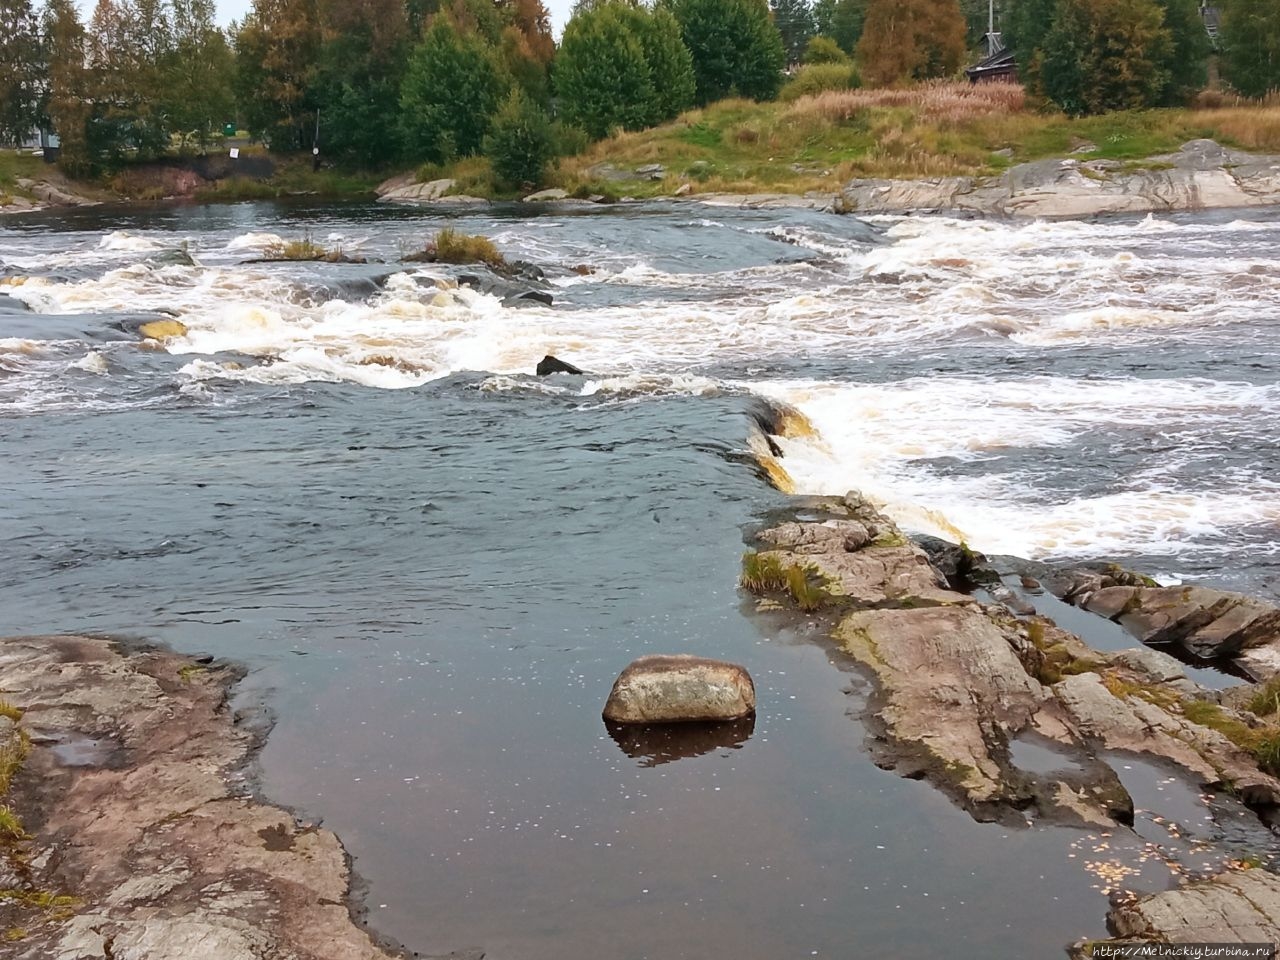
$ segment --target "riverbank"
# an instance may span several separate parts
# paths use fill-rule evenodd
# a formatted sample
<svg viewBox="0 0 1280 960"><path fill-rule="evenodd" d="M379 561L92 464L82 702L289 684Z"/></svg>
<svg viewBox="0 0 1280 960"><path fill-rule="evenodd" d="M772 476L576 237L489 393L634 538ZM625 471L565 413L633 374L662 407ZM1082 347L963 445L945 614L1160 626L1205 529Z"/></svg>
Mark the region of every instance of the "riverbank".
<svg viewBox="0 0 1280 960"><path fill-rule="evenodd" d="M132 165L97 180L73 180L39 157L23 151L0 151L0 215L105 203L122 205L169 201L219 203L276 199L284 197L316 197L330 199L370 198L384 175L325 166L314 170L310 156L269 154L263 148L241 148L237 159L224 154L185 158L174 158Z"/></svg>
<svg viewBox="0 0 1280 960"><path fill-rule="evenodd" d="M68 957L125 960L180 956L187 960L242 960L283 954L306 960L387 960L398 955L374 943L353 918L358 912L347 855L335 835L255 796L253 765L267 728L263 714L233 713L228 697L243 671L228 664L154 648L136 648L93 636L0 638L0 673L5 687L0 752L6 759L0 845L0 934L14 958Z"/></svg>

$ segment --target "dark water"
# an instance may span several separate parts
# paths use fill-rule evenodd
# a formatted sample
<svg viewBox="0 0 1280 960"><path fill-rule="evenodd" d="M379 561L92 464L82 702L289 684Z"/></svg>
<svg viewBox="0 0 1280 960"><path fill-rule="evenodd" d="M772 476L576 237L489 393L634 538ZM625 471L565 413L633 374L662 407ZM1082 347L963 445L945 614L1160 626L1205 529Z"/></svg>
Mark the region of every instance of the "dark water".
<svg viewBox="0 0 1280 960"><path fill-rule="evenodd" d="M787 501L745 462L752 387L799 404L831 444L826 454L794 450L785 461L804 489L881 482L904 518L945 499L949 521L1096 536L1110 555L1275 596L1275 513L1263 495L1279 463L1274 428L1277 277L1274 247L1241 242L1280 224L1206 217L1157 231L1136 222L983 235L1057 264L1064 230L1074 231L1088 270L1106 272L1119 250L1138 251L1153 275L1141 283L1176 305L1217 290L1201 273L1260 278L1234 325L1163 322L1054 340L1055 303L1084 281L1067 270L1051 290L1012 286L994 266L938 267L890 222L688 208L551 215L528 221L488 213L466 223L551 270L557 307L515 311L489 301L430 306L435 287L399 287L394 265L244 267L228 243L253 232L367 235L364 250L384 258L443 219L427 211L246 205L0 221L0 254L16 295L42 312L0 312L0 625L5 633L87 631L138 636L248 662L245 700L261 699L278 719L262 759L264 791L339 832L367 883L371 925L422 954L480 947L494 960L559 958L1054 957L1069 940L1103 933L1104 881L1072 854L1087 838L1072 830L977 825L929 787L874 768L854 719L866 683L818 637L755 616L735 586L745 530ZM598 716L613 677L636 655L689 651L743 662L756 678L761 711L750 733L677 746L617 743ZM970 449L868 458L849 449L965 423ZM139 351L133 324L163 314L183 317L209 350ZM549 348L594 372L547 387L527 374ZM944 314L965 284L982 284L1005 305ZM1099 302L1139 298L1123 270L1090 295ZM1020 308L1028 336L973 332ZM1147 840L1119 830L1107 855L1141 859ZM199 266L145 265L186 241ZM1028 533L1025 553L1086 556L1069 536L1055 552ZM1130 884L1157 890L1171 878L1154 860ZM1003 395L1036 399L1011 417ZM1239 273L1240 258L1263 262L1266 273ZM568 272L583 261L600 269L587 279ZM1155 409L1181 396L1170 423ZM401 363L363 363L375 349ZM895 256L896 282L877 278ZM989 428L1008 442L979 446Z"/></svg>

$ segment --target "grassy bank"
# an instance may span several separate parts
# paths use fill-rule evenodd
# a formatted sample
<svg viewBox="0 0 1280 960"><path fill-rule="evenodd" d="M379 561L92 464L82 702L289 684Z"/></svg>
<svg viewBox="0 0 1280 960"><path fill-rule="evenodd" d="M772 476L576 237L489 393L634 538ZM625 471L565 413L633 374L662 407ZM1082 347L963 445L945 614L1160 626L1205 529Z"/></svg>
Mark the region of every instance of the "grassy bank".
<svg viewBox="0 0 1280 960"><path fill-rule="evenodd" d="M1079 119L1032 108L1016 85L940 83L910 89L832 91L786 103L727 100L684 114L672 122L646 131L619 134L594 144L579 155L562 159L546 183L577 195L652 197L671 194L686 182L697 192L754 193L829 192L856 177L905 179L958 175L993 175L1016 163L1077 153L1081 159L1109 158L1142 166L1146 158L1175 151L1188 140L1205 137L1246 150L1280 153L1280 105L1237 105L1215 108L1129 111ZM455 192L500 198L485 158L473 158L432 174L457 180ZM660 180L600 176L602 164L624 173L649 164L662 164L666 175Z"/></svg>
<svg viewBox="0 0 1280 960"><path fill-rule="evenodd" d="M37 179L47 175L48 170L41 157L35 157L24 151L0 150L0 207L9 206L15 197L29 197L28 193L17 186L17 179Z"/></svg>
<svg viewBox="0 0 1280 960"><path fill-rule="evenodd" d="M195 198L202 201L217 202L270 199L289 196L312 195L331 199L372 197L375 187L390 175L387 171L374 172L323 167L318 171L313 170L310 155L293 155L269 155L276 166L274 172L268 178L233 177L211 182L195 191ZM267 155L265 149L251 153L242 149L241 155Z"/></svg>
<svg viewBox="0 0 1280 960"><path fill-rule="evenodd" d="M591 167L605 162L624 169L655 163L706 191L740 192L829 190L851 178L915 178L957 175L993 175L1015 163L1067 155L1082 148L1081 159L1107 158L1133 162L1175 150L1188 140L1205 136L1242 149L1280 152L1280 106L1132 111L1078 119L1029 109L1019 88L1008 85L939 84L908 90L861 90L825 93L788 104L727 101L685 114L670 124L647 131L618 135L593 145L586 153L563 163L559 176L567 190L591 179ZM672 184L653 183L655 193Z"/></svg>

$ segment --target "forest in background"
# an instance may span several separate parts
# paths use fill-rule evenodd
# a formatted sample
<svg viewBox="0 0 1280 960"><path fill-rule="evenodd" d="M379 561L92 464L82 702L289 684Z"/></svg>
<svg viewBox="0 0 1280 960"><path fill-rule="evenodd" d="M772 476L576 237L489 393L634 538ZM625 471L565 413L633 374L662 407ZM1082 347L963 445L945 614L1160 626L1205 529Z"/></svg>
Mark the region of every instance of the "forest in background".
<svg viewBox="0 0 1280 960"><path fill-rule="evenodd" d="M0 142L19 143L41 127L60 137L60 163L72 177L97 177L130 163L209 150L231 130L242 130L277 153L312 152L350 169L441 168L475 156L487 156L496 183L513 188L540 184L557 157L578 155L612 134L655 127L689 110L730 98L786 102L860 88L899 89L937 78L953 78L985 49L986 0L659 0L654 6L618 0L581 0L557 44L542 0L256 0L246 19L223 30L214 21L213 0L100 0L86 23L71 0L0 0ZM1002 0L998 20L1033 103L1073 116L1188 104L1206 88L1213 58L1228 92L1260 99L1280 86L1280 5L1273 0L1223 0L1217 50L1205 28L1197 0Z"/></svg>

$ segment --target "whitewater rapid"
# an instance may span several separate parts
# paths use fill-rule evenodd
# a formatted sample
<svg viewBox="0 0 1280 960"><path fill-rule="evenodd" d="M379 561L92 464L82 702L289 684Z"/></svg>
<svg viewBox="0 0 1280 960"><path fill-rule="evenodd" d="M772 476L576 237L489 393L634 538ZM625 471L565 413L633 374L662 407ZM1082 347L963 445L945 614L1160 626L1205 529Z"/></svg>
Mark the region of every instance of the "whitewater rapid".
<svg viewBox="0 0 1280 960"><path fill-rule="evenodd" d="M372 389L406 389L463 372L483 373L479 388L638 402L671 395L756 394L793 406L811 422L817 435L776 439L791 487L797 493L865 492L908 528L964 541L978 550L1038 557L1140 554L1167 557L1172 572L1187 549L1224 552L1245 532L1262 546L1280 539L1280 485L1273 471L1280 389L1274 374L1280 354L1280 221L1204 218L1018 223L940 218L872 218L873 242L855 242L817 218L776 227L721 218L673 226L725 232L797 252L785 261L734 266L661 255L661 235L593 237L591 220L502 224L491 234L506 253L547 265L556 306L513 306L457 283L455 270L433 266L350 267L246 263L289 232L256 230L201 234L113 231L56 249L32 250L17 236L0 234L1 291L42 316L145 312L181 322L183 333L148 345L176 359L177 368L142 373L132 364L138 337L93 343L67 334L0 339L0 405L11 415L112 405L110 388L75 385L85 379L167 377L194 401L226 402L227 386L349 383ZM1071 469L1084 456L1124 463L1123 475L1084 491L1057 483L1053 451L1071 451ZM316 238L392 260L398 240L362 225ZM548 352L590 371L586 379L529 376ZM367 278L373 292L334 293L334 278ZM157 396L125 392L118 403L161 403ZM1152 452L1129 460L1136 437Z"/></svg>

